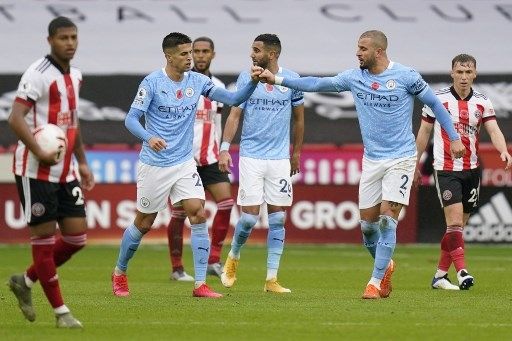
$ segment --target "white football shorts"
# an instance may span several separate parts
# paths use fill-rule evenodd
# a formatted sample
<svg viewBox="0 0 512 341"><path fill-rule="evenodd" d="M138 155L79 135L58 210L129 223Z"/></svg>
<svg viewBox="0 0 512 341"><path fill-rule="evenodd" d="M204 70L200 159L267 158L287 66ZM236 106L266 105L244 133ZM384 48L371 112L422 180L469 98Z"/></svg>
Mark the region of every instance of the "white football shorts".
<svg viewBox="0 0 512 341"><path fill-rule="evenodd" d="M264 202L277 206L291 206L293 199L293 193L290 172L291 168L289 159L273 160L268 160L256 159L245 157L240 157L239 164L239 187L237 199L238 205L245 206L253 206L260 205Z"/></svg>
<svg viewBox="0 0 512 341"><path fill-rule="evenodd" d="M362 173L359 186L359 208L364 209L373 207L383 201L397 202L406 206L409 204L409 199L416 166L416 156L395 159L379 160L370 160L364 157L362 161Z"/></svg>
<svg viewBox="0 0 512 341"><path fill-rule="evenodd" d="M148 165L139 161L137 176L137 209L143 213L153 213L158 212L166 208L168 204L168 198L173 203L177 203L184 199L188 199L195 198L205 200L205 193L194 159L190 159L180 164L168 167L160 167Z"/></svg>

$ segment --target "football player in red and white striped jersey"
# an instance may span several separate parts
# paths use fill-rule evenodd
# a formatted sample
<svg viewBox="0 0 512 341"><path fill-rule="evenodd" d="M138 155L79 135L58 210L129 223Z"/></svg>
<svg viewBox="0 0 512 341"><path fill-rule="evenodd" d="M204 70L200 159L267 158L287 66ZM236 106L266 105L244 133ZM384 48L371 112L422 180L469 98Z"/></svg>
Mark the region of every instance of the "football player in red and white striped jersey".
<svg viewBox="0 0 512 341"><path fill-rule="evenodd" d="M220 276L222 269L220 258L223 243L229 229L231 212L234 202L232 198L230 181L227 174L220 171L218 165L219 146L221 135L221 112L223 104L201 96L198 103L194 128L193 150L198 172L204 186L210 193L217 204L217 212L213 220L211 249L208 261L207 273L213 275ZM168 235L169 249L172 267L171 279L182 281L193 281L194 279L184 271L182 259L183 233L184 222L186 215L182 207L173 205L171 219L168 228ZM194 40L192 54L194 65L193 71L201 73L210 77L215 85L225 88L224 84L210 73L210 64L215 55L213 40L207 37L200 37Z"/></svg>
<svg viewBox="0 0 512 341"><path fill-rule="evenodd" d="M81 139L77 113L80 86L82 81L81 71L69 65L78 45L77 26L66 17L58 17L51 21L48 27L48 42L51 48L51 53L33 63L22 76L8 122L19 139L14 157L13 170L26 220L30 229L33 263L24 274L14 275L9 279L9 286L18 299L20 307L25 317L30 321L36 320L31 298L31 288L38 279L46 296L53 308L57 319L57 327L66 328L82 328L81 323L71 315L69 308L65 305L60 290L56 268L70 259L72 255L84 247L86 243L86 225L83 189L91 190L94 185L94 179L87 163ZM55 154L40 148L33 135L33 130L44 124L49 123L59 126L67 136L67 146L64 159L57 164ZM60 238L55 236L57 222L61 232Z"/></svg>
<svg viewBox="0 0 512 341"><path fill-rule="evenodd" d="M432 282L432 287L436 289L461 290L469 289L474 283L474 279L466 269L464 251L463 226L467 223L469 216L477 209L481 174L478 158L478 151L480 136L480 129L482 125L490 136L493 145L499 153L506 170L512 169L512 158L507 149L505 138L498 125L491 101L486 96L471 88L476 77L476 59L468 54L460 54L453 58L451 76L453 80L452 86L439 90L436 94L440 100L449 111L455 128L460 135L463 143L467 150L466 154L460 159L454 159L450 152L450 141L445 131L441 127L428 107L423 108L421 125L419 129L416 141L418 154L418 161L424 151L429 139L433 127L434 129L434 175L439 198L444 211L447 227L446 232L441 242L441 252L437 271ZM452 285L447 276L452 262L457 272L458 285ZM417 167L416 180L420 179Z"/></svg>

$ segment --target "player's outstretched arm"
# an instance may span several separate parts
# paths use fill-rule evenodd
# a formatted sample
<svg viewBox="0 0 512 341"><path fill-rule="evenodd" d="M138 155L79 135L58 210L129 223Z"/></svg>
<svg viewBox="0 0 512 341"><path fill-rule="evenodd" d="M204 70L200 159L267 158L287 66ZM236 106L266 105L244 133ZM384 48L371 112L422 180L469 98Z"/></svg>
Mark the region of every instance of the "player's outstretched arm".
<svg viewBox="0 0 512 341"><path fill-rule="evenodd" d="M142 126L139 120L144 113L143 111L131 107L125 119L125 125L128 130L135 136L142 140L147 142L152 149L158 152L159 151L166 148L166 143L163 139L159 137L153 136Z"/></svg>
<svg viewBox="0 0 512 341"><path fill-rule="evenodd" d="M505 170L508 170L512 168L512 157L508 151L506 141L503 134L498 125L496 120L489 120L484 123L484 126L490 137L493 145L500 154L500 157L503 162L505 162Z"/></svg>
<svg viewBox="0 0 512 341"><path fill-rule="evenodd" d="M237 106L242 103L246 101L251 95L256 88L259 80L259 76L263 70L260 66L251 66L251 80L253 81L247 83L244 87L236 91L232 92L219 87L215 87L211 92L206 94L206 96L213 100L218 101L231 106Z"/></svg>
<svg viewBox="0 0 512 341"><path fill-rule="evenodd" d="M269 70L264 70L260 76L260 81L267 83L286 86L285 87L301 91L310 92L339 92L335 86L335 77L300 77L292 78L276 76L272 74Z"/></svg>
<svg viewBox="0 0 512 341"><path fill-rule="evenodd" d="M450 114L448 112L428 85L418 96L421 101L432 109L433 113L443 129L447 132L450 140L450 147L453 158L458 158L462 157L466 153L466 149L462 143L459 135L456 131L453 125Z"/></svg>

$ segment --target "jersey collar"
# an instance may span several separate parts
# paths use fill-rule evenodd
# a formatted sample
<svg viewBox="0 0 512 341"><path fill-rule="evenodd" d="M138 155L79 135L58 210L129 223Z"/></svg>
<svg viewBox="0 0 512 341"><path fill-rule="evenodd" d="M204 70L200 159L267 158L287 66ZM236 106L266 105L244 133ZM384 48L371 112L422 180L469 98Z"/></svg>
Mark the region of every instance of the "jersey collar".
<svg viewBox="0 0 512 341"><path fill-rule="evenodd" d="M66 74L70 73L71 65L66 73L64 70L51 55L46 55L45 58L49 60L52 65L59 70L62 74Z"/></svg>
<svg viewBox="0 0 512 341"><path fill-rule="evenodd" d="M467 97L463 99L461 98L460 97L455 90L453 84L450 88L450 91L453 96L458 100L469 101L473 95L473 89L471 88L469 93Z"/></svg>

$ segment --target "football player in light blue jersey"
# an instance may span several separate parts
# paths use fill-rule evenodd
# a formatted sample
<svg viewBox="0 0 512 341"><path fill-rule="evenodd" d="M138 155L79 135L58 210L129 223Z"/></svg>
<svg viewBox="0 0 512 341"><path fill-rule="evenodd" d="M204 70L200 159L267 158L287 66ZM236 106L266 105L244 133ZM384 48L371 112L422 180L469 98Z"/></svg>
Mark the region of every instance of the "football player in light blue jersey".
<svg viewBox="0 0 512 341"><path fill-rule="evenodd" d="M173 203L181 203L189 219L191 226L191 243L195 269L195 286L192 296L216 298L223 296L209 288L205 283L210 244L204 209L205 194L193 157L193 129L197 105L200 95L231 105L238 105L247 99L256 88L258 77L263 68L252 66L251 81L237 92L230 92L213 84L209 77L195 72L189 72L192 60L192 43L189 37L181 33L173 32L163 39L162 47L166 60L166 66L148 75L142 82L124 123L131 133L143 140L137 179L137 208L135 220L124 232L117 263L112 278L113 293L117 296L129 296L129 291L126 273L128 262L137 249L144 234L150 230L158 212L166 208L168 199ZM145 127L138 121L143 114L145 118Z"/></svg>
<svg viewBox="0 0 512 341"><path fill-rule="evenodd" d="M411 186L414 178L416 149L412 127L412 117L414 97L418 98L432 109L437 119L450 138L451 152L456 159L464 156L465 148L454 128L449 114L422 77L414 70L389 60L387 56L387 39L383 32L374 30L365 32L359 37L357 55L360 68L348 70L333 77L314 77L292 78L273 74L270 70L266 70L259 76L264 82L281 85L302 91L329 92L351 91L355 101L364 147L363 166L359 189L359 204L363 241L375 261L372 276L363 294L364 299L387 298L391 291L391 277L396 267L392 257L396 243L396 230L398 217L402 207L408 205Z"/></svg>
<svg viewBox="0 0 512 341"><path fill-rule="evenodd" d="M267 203L269 228L267 240L267 274L264 290L268 292L288 293L292 290L282 287L277 281L277 273L284 246L285 232L284 224L287 207L291 206L293 198L291 176L299 172L299 164L304 132L304 118L303 93L286 87L261 83L247 101L238 107L232 108L224 129L223 141L220 148L219 165L221 170L228 171L232 163L228 148L237 130L241 113L244 113L240 147L238 204L242 206L242 213L236 225L230 250L220 279L225 287L231 287L236 279L236 272L240 257L240 249L245 243L258 219L261 204ZM261 34L253 41L251 57L254 63L279 75L293 78L298 77L296 73L278 66L278 60L281 50L280 38L273 34ZM250 84L250 75L246 72L242 72L237 81L237 89ZM293 152L290 159L290 124L293 112Z"/></svg>

